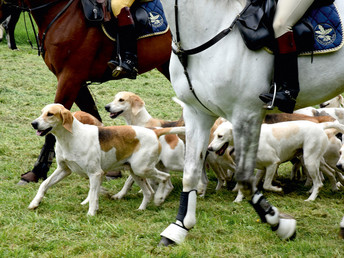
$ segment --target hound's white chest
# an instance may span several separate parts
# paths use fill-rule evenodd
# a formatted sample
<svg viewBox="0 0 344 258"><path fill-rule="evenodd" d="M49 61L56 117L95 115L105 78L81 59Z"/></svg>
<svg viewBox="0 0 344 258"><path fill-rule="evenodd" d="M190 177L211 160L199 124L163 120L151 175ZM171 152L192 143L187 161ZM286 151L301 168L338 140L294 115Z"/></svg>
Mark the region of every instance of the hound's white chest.
<svg viewBox="0 0 344 258"><path fill-rule="evenodd" d="M58 163L62 165L67 166L71 171L79 174L84 176L89 174L96 170L99 170L100 166L101 158L100 149L97 132L89 132L85 135L74 137L68 141L60 142L58 139L56 146L56 158Z"/></svg>

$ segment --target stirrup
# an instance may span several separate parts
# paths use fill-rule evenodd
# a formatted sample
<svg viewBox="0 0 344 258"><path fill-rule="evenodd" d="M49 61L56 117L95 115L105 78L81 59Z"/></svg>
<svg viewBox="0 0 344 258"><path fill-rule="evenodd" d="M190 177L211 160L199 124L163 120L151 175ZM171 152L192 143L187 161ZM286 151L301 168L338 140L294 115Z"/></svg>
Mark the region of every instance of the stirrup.
<svg viewBox="0 0 344 258"><path fill-rule="evenodd" d="M117 66L114 70L113 68L112 75L112 77L116 78L117 77L122 73L123 69L121 66Z"/></svg>
<svg viewBox="0 0 344 258"><path fill-rule="evenodd" d="M263 107L268 110L273 110L274 108L274 104L277 91L277 86L275 82L273 84L273 88L274 88L272 101L269 102L264 105Z"/></svg>

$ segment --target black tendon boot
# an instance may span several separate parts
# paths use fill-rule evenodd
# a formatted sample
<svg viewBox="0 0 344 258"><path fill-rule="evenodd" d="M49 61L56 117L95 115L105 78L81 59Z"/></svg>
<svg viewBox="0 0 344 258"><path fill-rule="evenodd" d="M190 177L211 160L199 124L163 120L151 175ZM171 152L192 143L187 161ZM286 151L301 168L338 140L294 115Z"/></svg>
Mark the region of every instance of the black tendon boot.
<svg viewBox="0 0 344 258"><path fill-rule="evenodd" d="M117 43L120 47L120 56L115 60L109 60L108 65L112 71L112 76L116 78L116 77L120 76L131 79L136 79L137 73L138 73L137 66L138 65L137 58L137 39L136 37L134 21L128 7L123 7L119 15L117 16L118 20L118 33L119 39Z"/></svg>
<svg viewBox="0 0 344 258"><path fill-rule="evenodd" d="M288 113L293 113L296 101L299 91L298 68L297 54L296 47L294 39L293 32L287 32L287 33L278 38L277 37L278 49L278 53L275 54L274 69L274 76L275 82L277 89L275 97L274 94L274 87L272 88L272 92L262 94L258 97L269 106L276 105L280 111Z"/></svg>

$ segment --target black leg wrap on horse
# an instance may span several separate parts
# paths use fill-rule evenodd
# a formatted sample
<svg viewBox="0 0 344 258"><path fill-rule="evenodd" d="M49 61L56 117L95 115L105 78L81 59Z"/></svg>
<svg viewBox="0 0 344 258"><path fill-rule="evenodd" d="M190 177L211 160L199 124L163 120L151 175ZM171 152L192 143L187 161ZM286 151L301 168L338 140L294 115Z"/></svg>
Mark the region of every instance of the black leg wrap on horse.
<svg viewBox="0 0 344 258"><path fill-rule="evenodd" d="M45 142L42 148L39 156L36 162L32 171L36 176L38 180L39 179L41 178L45 180L47 178L47 174L49 170L55 156L54 146L55 146L56 139L52 134L48 134L45 139Z"/></svg>
<svg viewBox="0 0 344 258"><path fill-rule="evenodd" d="M196 190L192 190L188 192L182 192L181 195L180 200L180 204L178 212L176 219L183 223L183 227L186 229L184 226L184 222L183 222L187 212L189 198L189 194L193 191L197 191Z"/></svg>
<svg viewBox="0 0 344 258"><path fill-rule="evenodd" d="M250 202L253 207L258 214L262 222L267 223L266 216L268 214L272 216L276 215L275 214L275 210L274 212L273 207L259 191L256 191L252 198L252 199ZM272 230L276 230L278 228L278 224L276 225L272 225Z"/></svg>

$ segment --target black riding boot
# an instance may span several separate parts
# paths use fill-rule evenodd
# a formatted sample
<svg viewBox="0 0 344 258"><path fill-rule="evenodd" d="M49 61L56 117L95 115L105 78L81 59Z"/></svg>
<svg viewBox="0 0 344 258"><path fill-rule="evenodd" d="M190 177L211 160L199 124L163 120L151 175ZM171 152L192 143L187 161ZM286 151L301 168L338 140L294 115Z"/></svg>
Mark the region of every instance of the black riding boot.
<svg viewBox="0 0 344 258"><path fill-rule="evenodd" d="M120 47L120 56L115 60L109 60L108 65L112 71L112 76L115 77L122 76L126 78L132 79L136 79L137 73L138 72L137 67L138 64L137 59L137 39L136 37L134 21L128 7L123 7L119 15L117 16L118 20L118 33L119 39L117 43Z"/></svg>
<svg viewBox="0 0 344 258"><path fill-rule="evenodd" d="M274 79L276 84L277 90L275 98L273 103L272 103L274 96L274 88L272 88L272 92L262 94L258 97L269 106L273 105L277 106L280 111L288 113L293 113L296 101L299 91L298 68L297 54L296 47L294 39L292 32L289 32L276 39L277 40L279 51L275 54L274 69Z"/></svg>

